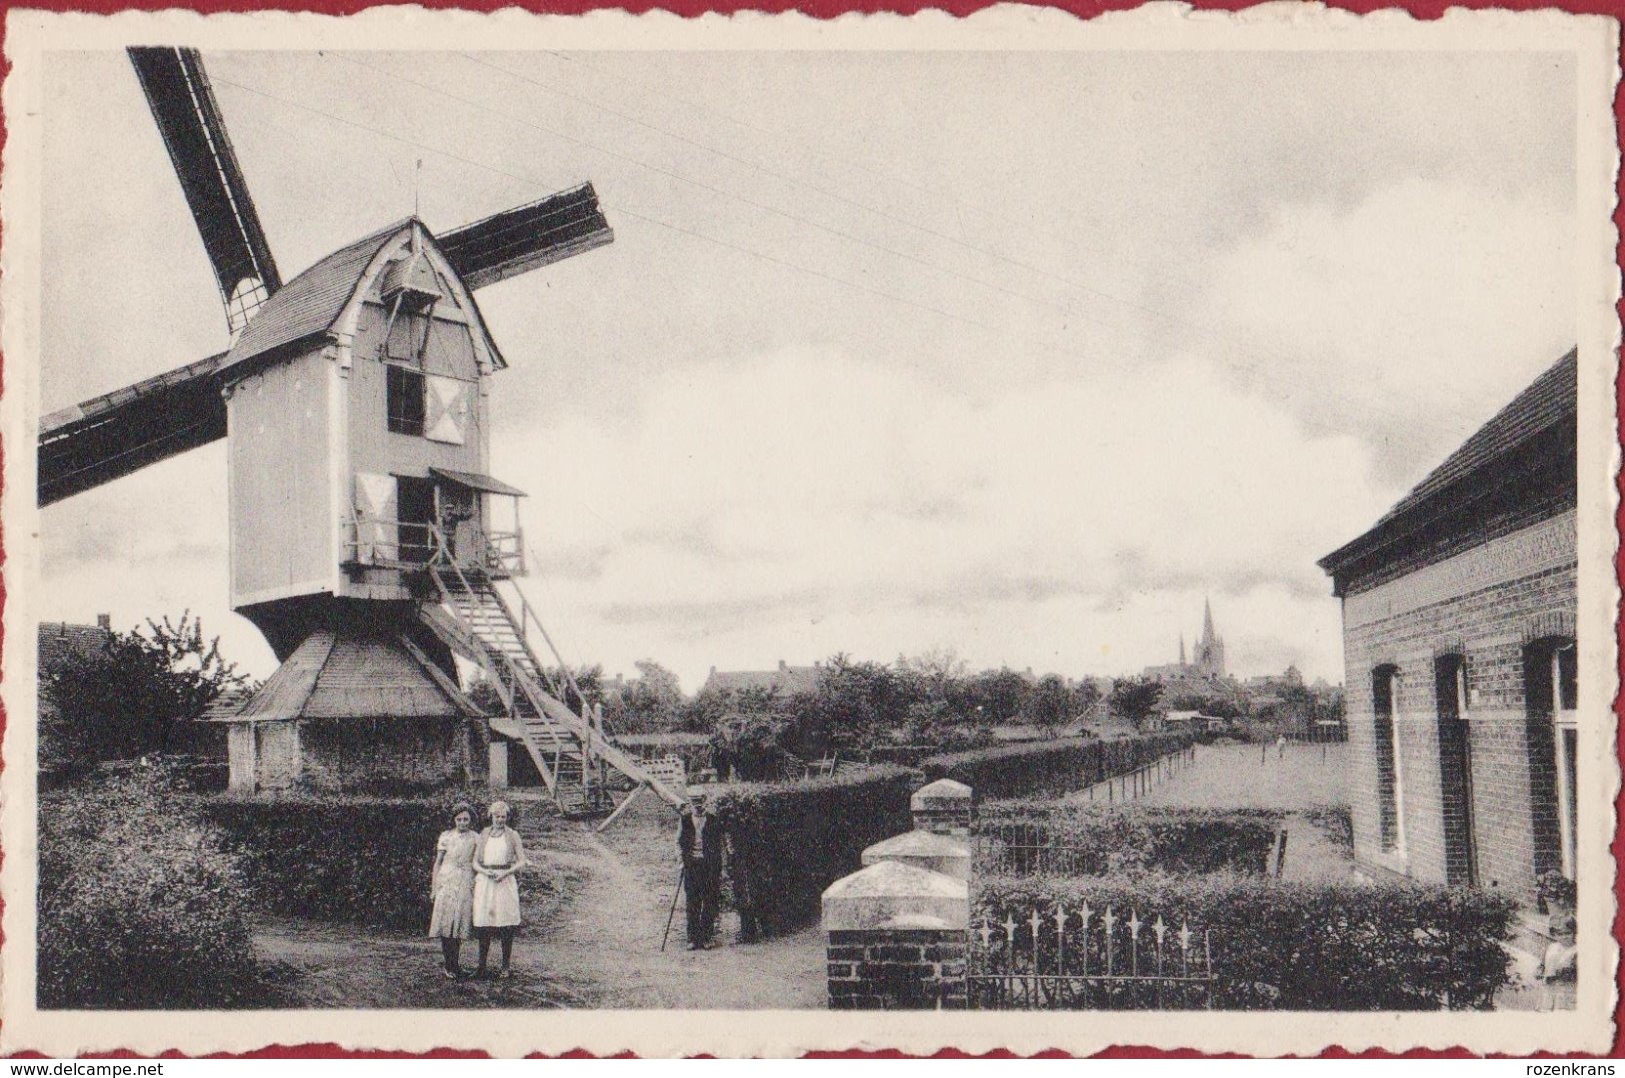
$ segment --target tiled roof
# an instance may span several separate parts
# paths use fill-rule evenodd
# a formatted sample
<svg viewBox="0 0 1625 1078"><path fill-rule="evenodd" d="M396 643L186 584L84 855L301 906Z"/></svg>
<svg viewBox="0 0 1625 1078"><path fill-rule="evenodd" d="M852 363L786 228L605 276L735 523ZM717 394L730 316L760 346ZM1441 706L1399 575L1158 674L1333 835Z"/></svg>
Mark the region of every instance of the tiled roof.
<svg viewBox="0 0 1625 1078"><path fill-rule="evenodd" d="M1385 523L1422 504L1451 484L1482 468L1537 434L1561 422L1572 422L1577 412L1577 350L1571 350L1483 426L1393 507L1378 523Z"/></svg>
<svg viewBox="0 0 1625 1078"><path fill-rule="evenodd" d="M464 701L447 692L402 644L392 639L342 636L321 628L304 641L243 708L225 718L267 721L298 719L400 718L447 718L474 714Z"/></svg>
<svg viewBox="0 0 1625 1078"><path fill-rule="evenodd" d="M42 622L39 626L39 671L42 676L54 673L70 662L86 660L98 654L112 637L111 630L97 626L55 622Z"/></svg>
<svg viewBox="0 0 1625 1078"><path fill-rule="evenodd" d="M257 310L221 364L222 370L295 342L324 333L335 323L355 288L362 273L387 242L411 222L401 220L333 252L286 283Z"/></svg>
<svg viewBox="0 0 1625 1078"><path fill-rule="evenodd" d="M1577 350L1571 350L1556 362L1401 499L1372 528L1317 562L1321 568L1335 576L1357 560L1384 546L1407 529L1405 520L1450 495L1461 483L1483 475L1542 436L1567 423L1572 429L1577 413Z"/></svg>
<svg viewBox="0 0 1625 1078"><path fill-rule="evenodd" d="M821 671L817 666L781 666L778 670L758 671L712 671L702 689L714 691L738 691L752 689L770 690L775 688L782 695L793 695L797 693L812 691L816 688Z"/></svg>

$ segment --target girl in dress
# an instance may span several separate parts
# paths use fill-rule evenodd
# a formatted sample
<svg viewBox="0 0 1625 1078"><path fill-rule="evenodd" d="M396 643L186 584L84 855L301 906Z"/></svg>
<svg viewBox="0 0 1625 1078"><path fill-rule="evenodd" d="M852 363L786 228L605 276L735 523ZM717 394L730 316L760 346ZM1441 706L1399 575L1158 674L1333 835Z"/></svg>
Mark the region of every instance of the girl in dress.
<svg viewBox="0 0 1625 1078"><path fill-rule="evenodd" d="M488 809L492 824L479 835L474 861L473 922L479 942L479 961L475 977L485 976L491 940L495 938L501 942L501 965L498 977L505 979L509 976L513 941L520 918L518 890L514 873L528 864L518 832L507 825L510 809L505 801L495 801Z"/></svg>
<svg viewBox="0 0 1625 1078"><path fill-rule="evenodd" d="M475 882L474 859L479 837L472 829L474 810L467 802L459 802L452 808L453 828L441 833L437 842L435 860L431 875L431 892L433 907L428 935L441 941L446 978L457 979L461 974L459 962L461 942L473 937L473 897Z"/></svg>

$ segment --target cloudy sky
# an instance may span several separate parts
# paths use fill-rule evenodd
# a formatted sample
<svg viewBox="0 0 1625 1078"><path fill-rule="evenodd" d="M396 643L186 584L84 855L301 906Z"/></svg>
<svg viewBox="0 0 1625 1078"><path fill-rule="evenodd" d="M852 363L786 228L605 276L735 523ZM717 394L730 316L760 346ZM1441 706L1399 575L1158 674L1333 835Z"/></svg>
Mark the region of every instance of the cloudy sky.
<svg viewBox="0 0 1625 1078"><path fill-rule="evenodd" d="M524 509L533 573L525 585L569 657L630 673L633 660L655 657L695 689L707 671L951 649L974 665L1111 675L1170 660L1209 596L1237 673L1301 669L1341 681L1338 606L1314 561L1361 531L1575 340L1574 69L1567 57L1541 54L522 53L421 55L205 53L218 98L284 277L413 207L441 230L590 178L617 234L613 246L481 291L481 306L511 365L494 388L493 473L531 492ZM43 410L58 408L222 349L226 332L207 264L133 74L121 54L62 54L47 75ZM108 610L120 626L189 607L257 675L275 666L258 632L227 609L225 454L219 443L44 510L41 618L82 621Z"/></svg>

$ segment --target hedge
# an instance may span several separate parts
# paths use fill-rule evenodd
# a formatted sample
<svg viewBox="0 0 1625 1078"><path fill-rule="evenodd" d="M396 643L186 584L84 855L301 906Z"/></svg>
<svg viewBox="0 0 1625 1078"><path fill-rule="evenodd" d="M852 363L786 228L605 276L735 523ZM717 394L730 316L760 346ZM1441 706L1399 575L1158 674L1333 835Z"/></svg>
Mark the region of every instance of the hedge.
<svg viewBox="0 0 1625 1078"><path fill-rule="evenodd" d="M727 875L735 906L739 909L744 939L783 934L818 919L822 892L838 879L860 868L862 849L911 829L910 796L922 783L919 772L894 766L879 766L846 775L787 783L736 785L714 797L714 812L727 840Z"/></svg>
<svg viewBox="0 0 1625 1078"><path fill-rule="evenodd" d="M1267 872L1283 813L1269 810L1144 807L1133 803L1111 806L1055 801L1049 802L996 802L980 807L976 828L977 871L984 874L1096 876L1149 871L1203 874L1225 871L1258 876Z"/></svg>
<svg viewBox="0 0 1625 1078"><path fill-rule="evenodd" d="M1224 875L1199 877L1082 878L1000 877L982 881L973 913L973 926L1014 918L1019 950L1032 947L1029 914L1052 915L1057 899L1069 910L1110 908L1207 931L1217 984L1214 1006L1227 1009L1336 1010L1422 1010L1443 1008L1489 1008L1496 990L1509 983L1509 956L1503 948L1516 907L1511 899L1495 891L1393 883L1284 883ZM1041 921L1041 953L1052 954L1053 921ZM1076 917L1068 922L1068 954L1076 954Z"/></svg>
<svg viewBox="0 0 1625 1078"><path fill-rule="evenodd" d="M919 765L929 779L950 778L969 785L979 800L1074 791L1115 776L1132 772L1191 744L1189 734L1154 734L1102 741L1094 738L1063 739L990 748L924 758Z"/></svg>
<svg viewBox="0 0 1625 1078"><path fill-rule="evenodd" d="M291 797L272 800L221 797L205 801L206 815L243 859L245 879L255 905L264 910L308 918L403 930L426 930L431 910L429 886L437 836L451 825L450 808L459 800L468 800L482 815L485 802L469 794L448 793L422 798ZM532 806L511 802L515 814L509 818L529 835L538 827L551 827L551 816L526 821L519 816Z"/></svg>
<svg viewBox="0 0 1625 1078"><path fill-rule="evenodd" d="M250 904L241 858L228 848L224 835L198 818L196 799L160 765L120 774L107 774L39 798L37 1004L40 1008L211 1008L264 1005L275 993L254 956L248 929Z"/></svg>

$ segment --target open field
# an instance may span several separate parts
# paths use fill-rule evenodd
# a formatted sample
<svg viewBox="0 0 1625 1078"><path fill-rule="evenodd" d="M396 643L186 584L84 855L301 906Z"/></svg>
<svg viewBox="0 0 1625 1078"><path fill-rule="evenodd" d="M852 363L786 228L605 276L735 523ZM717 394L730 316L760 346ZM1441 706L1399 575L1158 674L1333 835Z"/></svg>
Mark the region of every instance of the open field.
<svg viewBox="0 0 1625 1078"><path fill-rule="evenodd" d="M1288 812L1284 822L1289 837L1284 876L1295 880L1336 878L1353 872L1352 851L1314 819L1331 810L1348 810L1347 746L1343 744L1300 744L1279 749L1274 745L1197 746L1195 760L1140 796L1135 803L1172 808L1257 808Z"/></svg>

